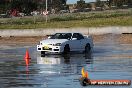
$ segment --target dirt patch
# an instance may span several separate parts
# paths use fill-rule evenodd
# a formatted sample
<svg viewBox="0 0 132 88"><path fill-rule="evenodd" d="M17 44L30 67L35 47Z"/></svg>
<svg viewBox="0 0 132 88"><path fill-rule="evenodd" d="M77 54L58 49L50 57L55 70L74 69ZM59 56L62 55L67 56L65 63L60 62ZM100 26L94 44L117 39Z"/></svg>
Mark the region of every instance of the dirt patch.
<svg viewBox="0 0 132 88"><path fill-rule="evenodd" d="M118 35L117 37L117 41L124 44L132 44L132 34L121 34L123 35Z"/></svg>
<svg viewBox="0 0 132 88"><path fill-rule="evenodd" d="M132 44L132 34L106 34L102 35L93 35L93 39L94 43L101 42L107 42L107 41L111 42L115 42L116 43L117 42L121 44Z"/></svg>
<svg viewBox="0 0 132 88"><path fill-rule="evenodd" d="M39 43L39 41L47 38L47 36L32 36L28 37L30 36L25 37L27 36L22 37L24 36L19 37L12 36L8 37L0 37L0 45L35 45ZM117 42L123 44L132 44L132 34L104 34L102 35L92 35L93 39L93 42L96 43L101 42L112 41Z"/></svg>
<svg viewBox="0 0 132 88"><path fill-rule="evenodd" d="M27 36L26 38L26 36L22 37L24 36L18 37L11 36L9 37L0 37L0 45L36 45L36 44L40 42L38 41L48 38L45 36L30 36L32 37Z"/></svg>

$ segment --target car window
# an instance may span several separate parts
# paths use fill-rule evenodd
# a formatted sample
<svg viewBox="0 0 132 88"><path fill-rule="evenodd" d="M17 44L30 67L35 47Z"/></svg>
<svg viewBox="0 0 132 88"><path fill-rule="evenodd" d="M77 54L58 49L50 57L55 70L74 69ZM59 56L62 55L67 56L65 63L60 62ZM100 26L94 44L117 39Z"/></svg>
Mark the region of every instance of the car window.
<svg viewBox="0 0 132 88"><path fill-rule="evenodd" d="M84 39L83 35L82 35L78 33L74 33L72 38L77 38L77 40Z"/></svg>
<svg viewBox="0 0 132 88"><path fill-rule="evenodd" d="M67 33L65 36L66 39L71 39L72 34L71 33Z"/></svg>
<svg viewBox="0 0 132 88"><path fill-rule="evenodd" d="M57 33L54 35L52 35L50 39L71 39L72 34L70 33Z"/></svg>

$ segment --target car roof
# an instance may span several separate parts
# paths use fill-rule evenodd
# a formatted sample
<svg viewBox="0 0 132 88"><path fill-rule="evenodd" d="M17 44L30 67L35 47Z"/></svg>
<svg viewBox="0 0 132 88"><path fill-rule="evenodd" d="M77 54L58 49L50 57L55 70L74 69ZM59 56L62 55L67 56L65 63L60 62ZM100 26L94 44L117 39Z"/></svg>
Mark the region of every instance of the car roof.
<svg viewBox="0 0 132 88"><path fill-rule="evenodd" d="M66 32L68 33L62 32L57 32L60 33L65 33L63 34L72 33L70 34L79 33L77 32ZM55 32L55 34L56 34L56 33Z"/></svg>

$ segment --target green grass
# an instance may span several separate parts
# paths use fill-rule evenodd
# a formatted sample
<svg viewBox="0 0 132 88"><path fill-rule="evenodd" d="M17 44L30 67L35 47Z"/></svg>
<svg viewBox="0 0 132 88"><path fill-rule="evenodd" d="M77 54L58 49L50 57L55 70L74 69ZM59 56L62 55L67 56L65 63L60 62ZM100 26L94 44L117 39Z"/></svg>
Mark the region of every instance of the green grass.
<svg viewBox="0 0 132 88"><path fill-rule="evenodd" d="M82 13L65 14L55 15L53 15L49 17L50 19L46 24L45 20L45 17L41 16L33 17L15 18L0 19L0 29L30 29L47 28L65 28L82 27L96 27L113 26L132 26L132 10L127 10L129 11L120 11L108 12L110 11L104 12L98 12Z"/></svg>

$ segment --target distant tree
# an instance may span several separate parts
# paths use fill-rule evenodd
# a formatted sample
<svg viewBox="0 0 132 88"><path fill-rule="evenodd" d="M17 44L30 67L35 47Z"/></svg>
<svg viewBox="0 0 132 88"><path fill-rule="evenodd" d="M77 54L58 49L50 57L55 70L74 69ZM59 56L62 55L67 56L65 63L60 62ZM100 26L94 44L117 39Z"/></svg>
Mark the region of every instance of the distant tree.
<svg viewBox="0 0 132 88"><path fill-rule="evenodd" d="M62 0L62 3L66 5L67 0Z"/></svg>
<svg viewBox="0 0 132 88"><path fill-rule="evenodd" d="M67 0L53 0L52 3L52 7L57 10L59 11L60 10L65 8L66 6L67 8L66 3Z"/></svg>
<svg viewBox="0 0 132 88"><path fill-rule="evenodd" d="M116 5L114 6L120 7L125 4L127 4L125 5L129 4L132 0L109 0L109 5L111 6L112 5Z"/></svg>
<svg viewBox="0 0 132 88"><path fill-rule="evenodd" d="M123 4L123 0L114 0L114 4L118 7L122 6Z"/></svg>
<svg viewBox="0 0 132 88"><path fill-rule="evenodd" d="M131 7L132 9L132 0L128 0L128 4L130 8Z"/></svg>
<svg viewBox="0 0 132 88"><path fill-rule="evenodd" d="M19 10L17 11L23 12L27 14L28 14L32 11L37 9L37 3L30 0L14 0L10 3L10 7L11 11L13 9Z"/></svg>
<svg viewBox="0 0 132 88"><path fill-rule="evenodd" d="M100 0L96 0L96 6L98 7L102 7L102 4Z"/></svg>
<svg viewBox="0 0 132 88"><path fill-rule="evenodd" d="M128 3L132 4L132 0L128 0Z"/></svg>
<svg viewBox="0 0 132 88"><path fill-rule="evenodd" d="M25 1L22 2L21 11L28 14L34 10L37 10L38 4L39 3L35 2L25 0Z"/></svg>
<svg viewBox="0 0 132 88"><path fill-rule="evenodd" d="M82 9L86 8L86 4L84 0L79 0L81 1L77 1L77 5L76 8L78 9Z"/></svg>
<svg viewBox="0 0 132 88"><path fill-rule="evenodd" d="M0 0L0 13L6 13L7 9L8 11L9 6L9 2L4 0Z"/></svg>
<svg viewBox="0 0 132 88"><path fill-rule="evenodd" d="M87 8L91 8L92 7L90 3L87 3L86 6Z"/></svg>

